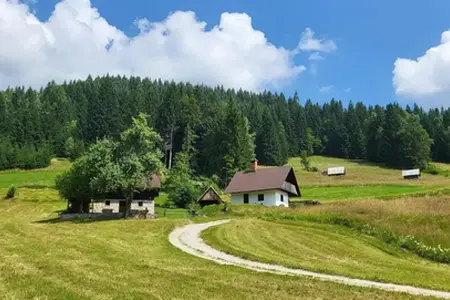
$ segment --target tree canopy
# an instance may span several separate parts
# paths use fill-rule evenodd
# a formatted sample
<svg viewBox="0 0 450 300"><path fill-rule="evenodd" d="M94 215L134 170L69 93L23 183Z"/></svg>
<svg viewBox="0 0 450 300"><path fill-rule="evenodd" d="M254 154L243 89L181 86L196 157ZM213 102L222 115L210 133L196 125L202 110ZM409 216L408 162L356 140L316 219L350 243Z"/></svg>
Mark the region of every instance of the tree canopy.
<svg viewBox="0 0 450 300"><path fill-rule="evenodd" d="M150 179L153 174L160 174L164 172L164 167L161 160L162 154L160 150L161 138L152 128L148 126L145 114L139 114L136 118L132 117L132 125L121 133L118 142L106 138L96 143L80 158L76 161L71 169L57 179L57 186L62 196L76 203L84 203L92 198L101 197L109 193L121 192L126 200L127 206L125 215L129 214L134 193L150 188L151 181Z"/></svg>
<svg viewBox="0 0 450 300"><path fill-rule="evenodd" d="M266 91L260 93L179 83L135 77L104 76L60 84L52 82L39 91L22 87L10 88L0 92L0 148L5 150L0 152L0 169L36 167L48 164L52 154L74 159L99 140L107 138L114 142L120 141L122 132L131 125L140 112L148 115L150 124L161 137L164 144L171 135L174 156L181 151L188 153L190 166L195 175L217 175L224 186L237 169L244 169L253 157L268 165L280 165L286 163L289 156L299 156L302 151L312 154L348 158L360 158L400 168L425 166L430 158L450 163L450 109L433 109L427 112L418 106L403 108L396 103L385 106L367 106L360 102L350 103L346 108L341 101L331 99L328 103L318 104L308 100L301 103L297 92L291 97ZM407 136L420 139L407 142ZM38 153L42 159L30 158ZM44 153L50 155L43 160Z"/></svg>

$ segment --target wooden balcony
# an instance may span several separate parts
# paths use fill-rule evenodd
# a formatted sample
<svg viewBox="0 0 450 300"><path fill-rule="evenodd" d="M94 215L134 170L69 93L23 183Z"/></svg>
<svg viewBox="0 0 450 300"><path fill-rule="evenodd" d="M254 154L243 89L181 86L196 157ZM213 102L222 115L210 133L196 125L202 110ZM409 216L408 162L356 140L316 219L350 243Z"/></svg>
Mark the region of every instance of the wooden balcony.
<svg viewBox="0 0 450 300"><path fill-rule="evenodd" d="M292 184L288 182L284 182L282 186L282 189L297 196L298 196L298 192L295 186L295 185Z"/></svg>

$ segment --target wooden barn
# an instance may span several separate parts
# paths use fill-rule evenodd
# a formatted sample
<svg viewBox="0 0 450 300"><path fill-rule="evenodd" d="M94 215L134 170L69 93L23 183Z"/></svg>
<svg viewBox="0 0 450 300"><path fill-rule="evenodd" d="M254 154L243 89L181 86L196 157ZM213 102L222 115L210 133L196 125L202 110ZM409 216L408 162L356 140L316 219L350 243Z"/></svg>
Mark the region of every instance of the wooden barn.
<svg viewBox="0 0 450 300"><path fill-rule="evenodd" d="M346 168L344 167L331 167L327 169L327 175L330 176L342 176L346 175Z"/></svg>
<svg viewBox="0 0 450 300"><path fill-rule="evenodd" d="M410 170L404 170L402 171L402 175L404 179L418 179L421 175L421 170L419 169L412 169Z"/></svg>
<svg viewBox="0 0 450 300"><path fill-rule="evenodd" d="M225 203L217 192L213 187L209 187L203 194L199 199L198 202L202 208L209 205L215 205Z"/></svg>

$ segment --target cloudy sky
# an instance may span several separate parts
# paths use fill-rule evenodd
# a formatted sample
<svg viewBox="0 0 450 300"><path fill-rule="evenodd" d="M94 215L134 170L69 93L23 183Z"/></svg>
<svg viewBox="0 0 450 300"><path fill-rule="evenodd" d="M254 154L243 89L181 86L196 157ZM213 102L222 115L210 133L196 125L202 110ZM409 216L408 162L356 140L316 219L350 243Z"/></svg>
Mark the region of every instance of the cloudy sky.
<svg viewBox="0 0 450 300"><path fill-rule="evenodd" d="M0 89L16 85L39 87L51 80L62 81L109 73L186 81L259 91L265 89L291 94L297 90L301 98L322 102L333 97L344 100L362 101L369 104L385 104L389 102L411 103L416 102L424 106L450 106L450 21L446 13L450 8L450 1L436 0L429 3L403 0L391 1L327 0L307 1L185 0L127 0L26 0L0 0Z"/></svg>

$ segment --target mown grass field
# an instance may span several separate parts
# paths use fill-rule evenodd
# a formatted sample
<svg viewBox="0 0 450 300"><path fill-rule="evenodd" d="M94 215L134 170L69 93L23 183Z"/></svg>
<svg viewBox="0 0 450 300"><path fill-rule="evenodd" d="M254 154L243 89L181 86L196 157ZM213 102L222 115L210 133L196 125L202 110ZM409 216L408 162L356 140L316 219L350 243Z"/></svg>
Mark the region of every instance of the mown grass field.
<svg viewBox="0 0 450 300"><path fill-rule="evenodd" d="M46 168L42 169L30 170L14 170L0 171L0 188L7 188L12 185L19 187L54 187L55 181L56 176L60 174L70 166L70 162L64 159L53 159L50 166Z"/></svg>
<svg viewBox="0 0 450 300"><path fill-rule="evenodd" d="M295 199L293 200L301 200L338 201L356 199L371 199L393 197L400 197L417 194L423 194L432 193L444 189L450 185L450 177L439 175L422 174L421 178L417 180L404 180L401 175L401 170L388 168L374 164L359 160L350 160L318 156L310 157L312 165L318 168L320 172L308 172L304 170L299 157L290 158L287 164L294 168L302 193L302 199ZM344 176L325 176L320 173L328 169L328 167L342 166L346 167L347 174ZM436 165L442 169L450 169L450 165L441 163Z"/></svg>
<svg viewBox="0 0 450 300"><path fill-rule="evenodd" d="M243 257L292 267L305 268L311 270L360 278L446 290L450 290L450 265L440 264L426 261L400 249L390 246L375 238L362 235L349 229L340 226L298 221L284 221L274 222L252 219L243 219L209 229L202 234L206 241L215 248Z"/></svg>
<svg viewBox="0 0 450 300"><path fill-rule="evenodd" d="M400 294L346 286L304 278L266 274L229 266L223 266L188 255L172 247L166 238L173 228L192 222L204 222L220 218L234 218L241 219L234 223L211 229L204 234L207 240L216 247L238 255L258 260L361 278L402 283L445 290L450 290L450 265L434 263L378 239L338 225L322 224L308 219L334 215L369 223L402 235L413 235L428 244L450 247L450 196L419 197L420 194L433 194L446 187L447 177L426 175L418 181L406 181L396 178L401 171L381 168L383 175L370 176L377 167L328 158L314 157L315 166L344 165L348 167L349 176L331 178L302 171L300 166L294 166L305 199L321 200L326 205L285 209L254 206L232 206L232 211L191 219L185 209L170 209L164 218L164 208L155 208L160 218L153 220L128 220L93 222L58 222L57 213L67 207L54 188L54 178L70 166L69 161L53 160L51 167L41 170L0 172L0 299L254 299L419 299L424 298ZM13 184L19 187L14 200L2 200L8 187ZM155 203L163 205L168 197L162 193ZM298 221L282 220L285 215L300 216Z"/></svg>
<svg viewBox="0 0 450 300"><path fill-rule="evenodd" d="M318 281L307 278L275 275L255 272L235 267L218 265L186 254L172 247L168 241L167 236L174 227L188 223L188 219L177 220L165 218L154 220L127 220L79 223L47 221L57 217L56 211L62 210L66 206L58 197L54 189L21 189L14 200L0 200L0 299L98 299L274 299L426 299L402 294L369 289L365 289Z"/></svg>
<svg viewBox="0 0 450 300"><path fill-rule="evenodd" d="M300 162L300 158L296 157L289 159L288 164L294 168L300 185L305 187L314 186L361 186L374 185L415 186L419 185L442 186L450 185L450 177L436 175L422 174L421 178L417 180L404 180L401 175L401 170L388 168L374 164L359 160L350 160L318 156L312 156L311 161L312 165L318 168L320 172L306 172L303 168ZM326 170L329 167L334 167L337 166L345 166L347 171L347 176L330 177L322 175L321 172ZM450 165L444 164L438 164L442 168L450 168Z"/></svg>
<svg viewBox="0 0 450 300"><path fill-rule="evenodd" d="M301 188L302 198L296 198L296 200L306 200L337 201L357 199L366 199L387 198L405 196L416 194L424 194L446 189L440 186L416 185L369 185L367 186L327 186L305 187Z"/></svg>

